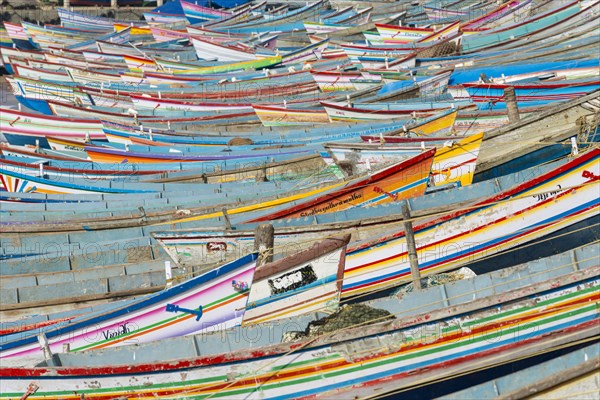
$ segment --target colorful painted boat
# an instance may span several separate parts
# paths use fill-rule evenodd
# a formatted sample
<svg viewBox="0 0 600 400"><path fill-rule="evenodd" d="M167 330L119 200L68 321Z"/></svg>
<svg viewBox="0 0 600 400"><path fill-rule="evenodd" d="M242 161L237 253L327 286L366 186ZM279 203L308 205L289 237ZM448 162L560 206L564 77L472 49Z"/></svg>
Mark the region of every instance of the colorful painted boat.
<svg viewBox="0 0 600 400"><path fill-rule="evenodd" d="M28 50L34 49L35 45L31 43L24 28L19 24L15 24L8 22L3 22L4 27L6 36L2 38L2 43L3 51L4 53L5 48L11 48L15 47L19 49Z"/></svg>
<svg viewBox="0 0 600 400"><path fill-rule="evenodd" d="M314 244L310 248L263 266L256 271L243 315L242 326L249 326L283 318L296 317L303 314L321 312L333 312L338 308L344 267L346 246L350 239L350 234L342 237L331 237Z"/></svg>
<svg viewBox="0 0 600 400"><path fill-rule="evenodd" d="M501 26L510 22L512 23L521 21L527 18L530 12L532 3L531 0L519 1L513 0L500 5L495 9L486 14L471 20L461 26L461 31L466 34L472 33Z"/></svg>
<svg viewBox="0 0 600 400"><path fill-rule="evenodd" d="M441 186L457 182L462 186L470 185L472 183L480 147L484 136L483 132L481 133L472 135L460 140L446 142L443 147L436 152L431 172L432 186Z"/></svg>
<svg viewBox="0 0 600 400"><path fill-rule="evenodd" d="M115 21L115 19L88 15L65 9L66 8L56 8L62 26L75 28L102 31L112 31L116 21L130 26L144 26L147 22L136 20Z"/></svg>
<svg viewBox="0 0 600 400"><path fill-rule="evenodd" d="M439 208L432 212L441 216L417 220L414 224L415 239L421 275L427 275L447 271L481 260L481 266L501 265L504 251L526 245L530 248L541 238L551 238L555 232L566 231L573 226L583 226L582 230L592 228L600 215L600 201L595 194L599 187L600 150L595 149L555 168L503 191L496 191L487 198L465 201L457 210L443 214ZM386 218L373 218L374 229L380 226L386 233L371 230L368 218L346 224L337 222L329 226L325 224L308 227L285 230L275 236L275 245L284 248L319 234L328 234L327 229L339 232L350 231L365 234L365 242L349 246L347 256L342 297L352 296L401 284L411 278L404 232L396 227L402 216L389 210ZM164 246L175 262L182 262L189 266L200 260L216 257L225 260L245 253L253 241L253 233L240 231L222 234L204 235L199 231L155 233L155 238ZM208 255L204 249L212 241L227 243L224 250ZM297 219L298 224L311 224L316 217L308 220ZM184 253L194 255L187 258Z"/></svg>
<svg viewBox="0 0 600 400"><path fill-rule="evenodd" d="M310 71L312 76L322 92L354 90L354 86L351 81L362 78L362 73L355 71L315 71Z"/></svg>
<svg viewBox="0 0 600 400"><path fill-rule="evenodd" d="M265 68L274 66L282 62L282 56L273 56L259 59L246 61L222 64L218 64L213 66L193 68L182 70L174 70L173 74L192 75L214 74L219 73L227 73L231 72Z"/></svg>
<svg viewBox="0 0 600 400"><path fill-rule="evenodd" d="M329 123L329 118L326 111L317 109L299 109L283 107L257 105L253 104L252 107L254 111L264 126L288 126L303 125L324 124Z"/></svg>
<svg viewBox="0 0 600 400"><path fill-rule="evenodd" d="M409 315L401 307L405 302L394 297L369 304L383 310L379 319L367 318L361 325L332 330L317 337L303 337L293 340L314 318L298 319L233 330L228 334L206 334L102 351L55 355L56 365L50 360L43 366L16 367L3 365L0 370L3 383L0 394L4 398L15 398L25 394L30 398L60 397L65 399L112 397L131 395L161 398L212 397L216 395L224 397L273 398L346 396L350 394L362 397L392 393L420 384L426 384L524 358L594 337L600 316L598 310L598 267L586 266L574 272L550 273L550 277L524 281L517 271L510 270L510 284L498 274L425 290L421 296L413 294L409 298L419 307ZM551 260L520 268L530 271L552 269L556 262ZM438 292L451 290L457 285L460 300ZM475 292L474 287L485 287L484 293ZM501 282L505 285L505 291L495 287ZM169 358L165 359L164 350L169 349Z"/></svg>
<svg viewBox="0 0 600 400"><path fill-rule="evenodd" d="M239 311L246 305L256 266L256 253L247 256L162 291L129 302L118 308L74 319L61 326L44 330L49 343L50 349L56 353L65 344L74 352L91 349L99 349L149 341L219 329L224 329L240 324L244 313ZM21 338L8 337L0 347L0 357L22 357L40 355L41 351L35 335Z"/></svg>
<svg viewBox="0 0 600 400"><path fill-rule="evenodd" d="M406 143L399 145L360 143L349 143L327 144L325 147L338 165L350 164L354 173L363 173L374 168L380 168L385 165L409 158L425 150L425 146L437 146L437 151L434 158L432 166L430 186L438 186L455 182L459 182L463 186L471 184L475 169L479 148L483 139L483 132L458 140L448 140L441 142L423 142L419 146L419 138L413 138L412 143Z"/></svg>
<svg viewBox="0 0 600 400"><path fill-rule="evenodd" d="M469 15L469 11L454 9L447 7L436 7L432 5L424 5L423 7L426 14L430 21L437 22L442 21L446 21L450 18L461 19L466 19Z"/></svg>
<svg viewBox="0 0 600 400"><path fill-rule="evenodd" d="M408 119L401 129L377 136L371 135L361 135L362 140L368 142L406 143L407 140L402 140L401 137L415 141L421 140L425 142L429 139L434 140L440 140L437 138L455 134L454 124L460 114L457 109L451 108L449 110L433 113L431 117L418 118L420 117ZM420 115L414 111L412 115ZM422 114L427 115L427 113Z"/></svg>
<svg viewBox="0 0 600 400"><path fill-rule="evenodd" d="M141 343L173 337L226 329L239 325L245 326L322 311L334 312L338 306L344 260L345 248L350 238L348 234L343 237L324 239L305 250L274 262L265 264L256 270L257 254L253 253L156 293L127 301L117 307L106 306L106 311L101 308L93 314L70 318L67 323L42 327L52 352L60 351L67 344L70 352L115 347L133 343ZM41 356L42 352L37 342L37 332L27 335L20 334L4 337L0 350L0 358Z"/></svg>
<svg viewBox="0 0 600 400"><path fill-rule="evenodd" d="M433 28L419 28L405 27L393 25L376 23L375 26L379 35L383 40L385 42L405 43L416 42L428 36L435 31Z"/></svg>
<svg viewBox="0 0 600 400"><path fill-rule="evenodd" d="M186 17L191 24L199 23L210 20L214 20L231 17L232 13L228 11L215 9L194 3L182 0L179 1Z"/></svg>
<svg viewBox="0 0 600 400"><path fill-rule="evenodd" d="M11 48L15 44L9 35L8 36L7 30L5 26L0 26L0 47L1 47ZM0 66L2 65L2 61L0 58Z"/></svg>
<svg viewBox="0 0 600 400"><path fill-rule="evenodd" d="M2 189L7 192L34 193L59 194L64 194L71 193L75 194L92 193L114 193L118 194L137 193L147 193L156 192L157 190L124 189L102 186L98 186L98 182L91 183L87 180L87 184L71 183L69 179L56 181L42 177L36 177L35 175L22 173L11 170L14 168L7 168L0 163L0 181Z"/></svg>
<svg viewBox="0 0 600 400"><path fill-rule="evenodd" d="M597 77L567 80L555 82L547 82L521 83L515 82L506 84L474 83L465 83L461 85L464 90L450 91L456 99L462 99L463 92L466 92L468 97L479 105L480 109L506 108L504 92L506 88L510 87L514 88L518 105L524 106L529 105L542 105L551 102L575 99L582 97L586 94L600 89L600 77Z"/></svg>
<svg viewBox="0 0 600 400"><path fill-rule="evenodd" d="M42 164L41 169L39 164L33 164L5 158L0 161L2 168L31 175L42 175L47 177L51 177L56 180L65 180L86 179L90 181L105 180L128 180L131 182L139 180L141 176L148 176L155 177L168 172L165 170L139 170L132 168L129 169L125 168L99 169L92 165L81 162L80 168L59 167ZM49 137L49 143L54 150L65 151L78 151L79 146L83 147L84 143L65 140L60 140Z"/></svg>
<svg viewBox="0 0 600 400"><path fill-rule="evenodd" d="M190 39L193 45L199 59L209 59L214 58L219 61L228 62L235 62L250 61L275 55L272 53L262 55L249 46L238 44L233 44L219 43L209 38L205 38L198 36L191 36Z"/></svg>
<svg viewBox="0 0 600 400"><path fill-rule="evenodd" d="M357 179L334 191L283 210L274 212L247 222L258 222L284 218L305 217L347 209L353 207L362 207L390 202L421 195L425 192L433 158L436 150L432 149L378 171L365 178Z"/></svg>
<svg viewBox="0 0 600 400"><path fill-rule="evenodd" d="M100 121L93 119L77 119L46 116L1 107L0 110L0 132L39 137L52 136L63 138L72 138L98 140L106 140Z"/></svg>
<svg viewBox="0 0 600 400"><path fill-rule="evenodd" d="M356 12L352 12L350 15L346 14L342 15L338 14L338 17L324 18L320 22L312 21L304 21L303 24L308 34L327 34L333 32L345 30L367 22L370 18L371 11L373 10L373 7L367 7ZM349 12L351 8L346 7L346 9L339 10L337 13L342 11Z"/></svg>
<svg viewBox="0 0 600 400"><path fill-rule="evenodd" d="M472 261L542 237L572 224L599 217L600 201L591 194L599 188L598 175L600 151L591 151L576 159L560 170L554 171L492 198L478 203L468 210L456 212L415 226L415 238L421 269L429 274L462 266L467 260ZM366 288L385 287L409 272L406 258L401 257L406 254L406 245L403 232L398 232L398 236L392 235L348 249L343 295L358 295ZM453 248L450 252L437 253L436 249L445 248L451 241ZM510 198L519 198L512 201L502 201ZM430 257L433 251L438 256Z"/></svg>
<svg viewBox="0 0 600 400"><path fill-rule="evenodd" d="M82 92L75 87L68 86L33 80L16 76L7 77L6 75L5 79L8 83L13 93L20 103L28 107L46 114L50 114L46 101L51 100L59 102L71 103L83 105L93 105L92 101L88 95Z"/></svg>
<svg viewBox="0 0 600 400"><path fill-rule="evenodd" d="M465 36L462 43L463 51L466 53L478 51L501 44L506 40L522 37L547 28L565 19L590 6L592 2L583 2L576 1L563 4L542 14L538 14L528 19L509 26L486 31L476 34Z"/></svg>
<svg viewBox="0 0 600 400"><path fill-rule="evenodd" d="M468 108L474 105L468 101L454 101L428 102L424 101L416 102L410 102L386 103L382 102L372 103L351 103L331 102L321 101L320 103L324 108L332 122L340 121L355 122L373 120L385 120L395 118L426 118L438 114L445 117L439 124L446 129L452 126L456 117L451 111L457 111L456 108L461 107Z"/></svg>

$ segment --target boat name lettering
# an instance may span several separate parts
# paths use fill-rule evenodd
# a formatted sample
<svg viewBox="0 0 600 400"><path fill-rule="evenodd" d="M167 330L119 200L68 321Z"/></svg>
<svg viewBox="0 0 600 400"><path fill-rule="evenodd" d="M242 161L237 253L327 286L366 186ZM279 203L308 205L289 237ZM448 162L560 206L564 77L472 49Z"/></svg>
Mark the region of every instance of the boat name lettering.
<svg viewBox="0 0 600 400"><path fill-rule="evenodd" d="M315 207L307 211L301 212L300 215L302 217L310 216L322 213L325 213L331 210L348 203L358 200L362 198L362 193L352 193L349 197L339 200L335 201L331 201L326 205L322 207Z"/></svg>
<svg viewBox="0 0 600 400"><path fill-rule="evenodd" d="M208 251L211 252L222 251L226 251L227 249L227 244L224 242L208 242L206 245Z"/></svg>
<svg viewBox="0 0 600 400"><path fill-rule="evenodd" d="M600 175L597 175L590 171L586 170L585 169L582 173L582 177L585 178L589 178L593 181L599 180L600 179Z"/></svg>
<svg viewBox="0 0 600 400"><path fill-rule="evenodd" d="M172 304L167 304L166 307L166 311L169 312L182 312L191 314L196 315L196 321L199 321L203 314L203 309L201 305L195 310L179 307L178 305Z"/></svg>
<svg viewBox="0 0 600 400"><path fill-rule="evenodd" d="M102 331L102 335L104 336L105 340L111 339L124 335L128 334L131 332L131 328L128 326L129 322L125 322L114 329L108 329L104 331Z"/></svg>
<svg viewBox="0 0 600 400"><path fill-rule="evenodd" d="M309 264L301 268L284 274L274 279L268 279L269 286L273 295L290 291L309 284L316 281L317 277L311 264Z"/></svg>
<svg viewBox="0 0 600 400"><path fill-rule="evenodd" d="M392 200L397 201L398 199L398 194L393 194L384 190L378 186L374 186L373 189L373 190L375 193L384 194L391 198Z"/></svg>
<svg viewBox="0 0 600 400"><path fill-rule="evenodd" d="M537 194L533 196L537 201L543 201L549 198L550 197L554 196L562 191L562 189L561 185L557 185L558 189L553 191Z"/></svg>

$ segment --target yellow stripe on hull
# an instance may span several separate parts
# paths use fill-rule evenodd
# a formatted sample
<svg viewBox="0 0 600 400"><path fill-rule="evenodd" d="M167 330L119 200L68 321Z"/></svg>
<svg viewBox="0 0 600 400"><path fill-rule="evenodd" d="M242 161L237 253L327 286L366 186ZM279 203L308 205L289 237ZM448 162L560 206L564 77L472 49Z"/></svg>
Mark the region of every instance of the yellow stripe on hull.
<svg viewBox="0 0 600 400"><path fill-rule="evenodd" d="M315 189L311 191L282 198L248 206L243 206L226 210L228 214L237 214L265 209L284 204L293 201L319 194L332 189L339 188L347 182L341 182L323 188ZM157 225L163 225L188 222L220 217L224 216L222 212L213 212L207 214L156 224Z"/></svg>

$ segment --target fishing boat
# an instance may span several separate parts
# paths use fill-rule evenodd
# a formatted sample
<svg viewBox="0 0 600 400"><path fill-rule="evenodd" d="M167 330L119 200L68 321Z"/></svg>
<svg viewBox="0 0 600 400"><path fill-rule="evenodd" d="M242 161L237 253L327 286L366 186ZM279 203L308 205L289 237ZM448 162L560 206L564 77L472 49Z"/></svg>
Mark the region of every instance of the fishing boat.
<svg viewBox="0 0 600 400"><path fill-rule="evenodd" d="M598 217L598 201L592 192L598 189L596 160L600 153L596 150L591 150L576 159L503 191L491 193L485 198L473 198L470 203L463 197L460 210L427 219L414 225L415 238L420 267L424 274L439 272L471 263L483 257L487 266L495 265L494 259L502 259L502 252L510 248L533 242L542 237L552 237L552 233L576 224L589 229ZM397 284L408 278L409 269L404 231L384 224L387 219L374 218L374 224L386 228L387 232L371 233L363 243L349 246L347 255L342 296L351 296ZM175 262L194 263L194 259L222 258L226 259L247 248L252 243L251 234L237 232L229 239L230 234L202 235L193 230L189 232L171 232L153 235L165 246ZM291 230L276 236L275 242L283 247L300 242L314 234L314 229ZM206 244L214 241L228 243L224 249L209 255L203 250ZM370 224L367 220L347 224L349 228L360 226L364 229ZM343 230L344 224L338 223L331 227L323 225L323 229ZM396 223L403 218L398 214L388 216L388 221ZM313 216L312 220L298 219L309 225L317 216ZM437 194L446 198L445 194Z"/></svg>
<svg viewBox="0 0 600 400"><path fill-rule="evenodd" d="M362 320L329 330L322 329L319 336L303 336L314 316L229 330L224 333L205 334L99 351L54 354L44 365L20 367L2 364L0 372L3 382L0 392L2 397L9 398L25 394L36 399L50 395L76 399L83 393L87 398L101 395L120 396L124 393L151 394L156 397L226 395L255 397L330 396L350 392L364 396L391 392L420 383L428 383L533 355L540 352L593 337L598 321L597 301L598 267L573 260L573 252L564 256L515 267L499 274L493 274L435 287L403 298L382 299L367 305L377 309ZM407 313L410 300L419 306ZM580 249L579 254L589 254L590 248ZM163 350L168 348L170 356L166 360ZM533 273L540 270L549 271L544 274Z"/></svg>
<svg viewBox="0 0 600 400"><path fill-rule="evenodd" d="M519 105L523 106L532 104L535 105L545 104L549 102L576 99L581 97L600 88L600 78L594 77L558 82L543 82L521 83L499 84L477 83L466 83L462 84L462 88L466 91L469 98L478 104L481 109L506 108L504 92L509 86L513 87L517 97L517 101ZM460 92L452 92L456 99L461 99Z"/></svg>
<svg viewBox="0 0 600 400"><path fill-rule="evenodd" d="M226 329L240 324L244 326L326 310L332 312L336 310L339 298L345 248L350 236L322 240L302 252L260 266L257 270L257 253L252 254L150 295L127 301L118 307L107 307L89 315L78 316L55 326L45 325L42 331L48 341L51 351L55 352L67 345L72 352L121 346L133 343L141 343L173 337ZM0 358L42 356L37 340L38 331L25 336L21 334L3 337L3 342L0 346Z"/></svg>
<svg viewBox="0 0 600 400"><path fill-rule="evenodd" d="M320 101L331 121L351 121L355 122L369 120L382 120L396 118L418 117L422 118L420 122L432 122L432 119L426 117L434 117L435 123L438 129L434 128L434 131L446 131L447 134L451 130L457 115L458 108L462 107L467 110L473 107L473 103L457 101L443 102L409 102L387 103L351 103L350 105L341 102L333 103L335 102ZM432 132L431 128L422 127L420 129L424 134L428 131ZM419 130L416 126L415 130Z"/></svg>
<svg viewBox="0 0 600 400"><path fill-rule="evenodd" d="M144 14L145 20L126 21L58 8L59 24L7 23L0 30L0 56L9 102L0 106L0 282L0 398L226 397L230 398L479 397L493 389L496 396L523 397L534 386L544 389L555 368L563 368L562 380L593 370L595 353L582 348L597 341L600 154L598 30L599 0L478 2L459 0L432 2L338 0L282 3L193 0L171 1ZM535 365L572 349L579 355L564 364Z"/></svg>
<svg viewBox="0 0 600 400"><path fill-rule="evenodd" d="M464 53L479 51L483 49L500 45L505 40L521 37L547 28L591 6L593 2L570 2L560 5L544 13L538 14L525 20L506 27L503 26L476 34L464 36L462 46Z"/></svg>
<svg viewBox="0 0 600 400"><path fill-rule="evenodd" d="M60 138L75 139L106 140L106 136L102 130L102 124L97 119L83 119L63 118L51 116L45 116L28 112L9 109L4 107L0 107L0 131L3 133L9 133L28 136L42 137L51 136Z"/></svg>
<svg viewBox="0 0 600 400"><path fill-rule="evenodd" d="M266 221L284 218L307 217L330 212L342 210L353 207L362 207L384 203L422 195L425 191L431 166L435 152L435 148L426 151L382 169L365 178L357 179L334 191L291 207L271 213L256 219L249 220L248 222Z"/></svg>
<svg viewBox="0 0 600 400"><path fill-rule="evenodd" d="M254 111L261 121L264 126L286 126L305 125L324 124L329 123L329 118L327 112L322 109L300 109L272 106L265 106L253 104L252 107Z"/></svg>
<svg viewBox="0 0 600 400"><path fill-rule="evenodd" d="M359 173L410 157L424 151L425 145L438 147L433 161L430 182L430 186L438 186L458 181L463 186L471 183L474 174L479 148L483 139L483 132L458 140L454 138L438 138L438 141L430 141L419 143L420 138L414 138L400 145L396 144L392 145L372 143L348 143L326 144L325 147L331 155L336 164L350 163L353 172Z"/></svg>

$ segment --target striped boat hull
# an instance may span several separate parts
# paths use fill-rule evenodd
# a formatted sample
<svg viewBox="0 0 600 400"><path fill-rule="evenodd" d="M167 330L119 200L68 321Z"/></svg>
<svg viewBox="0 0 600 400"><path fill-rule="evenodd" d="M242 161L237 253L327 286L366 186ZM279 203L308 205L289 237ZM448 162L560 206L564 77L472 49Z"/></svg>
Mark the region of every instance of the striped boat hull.
<svg viewBox="0 0 600 400"><path fill-rule="evenodd" d="M391 321L349 329L335 335L292 343L261 347L253 346L251 337L244 337L243 344L233 346L237 351L221 353L208 347L229 348L235 339L224 335L220 338L199 338L190 344L200 346L199 356L189 356L176 362L140 363L132 359L128 364L116 365L104 361L104 365L0 369L3 384L0 390L3 398L15 398L26 392L30 382L35 381L37 390L28 397L32 399L79 399L82 393L91 400L111 397L196 398L217 396L221 398L278 398L316 397L380 395L384 390L397 389L439 380L461 373L479 370L518 358L535 355L541 351L593 336L597 331L598 317L598 267L504 292L499 300L498 293L477 301ZM274 327L266 326L251 332L256 337L267 338Z"/></svg>
<svg viewBox="0 0 600 400"><path fill-rule="evenodd" d="M157 340L235 326L240 324L244 313L239 310L245 306L249 293L248 289L254 276L256 255L252 254L211 272L146 297L103 315L75 320L64 328L56 328L46 333L52 352L60 352L65 344L70 345L70 351L79 351L120 346ZM0 346L0 357L24 357L41 355L41 350L35 337L23 340L19 340ZM202 309L201 318L195 319L196 315L183 311L171 311L169 305L191 310ZM246 288L240 291L233 285L231 281L246 282Z"/></svg>

